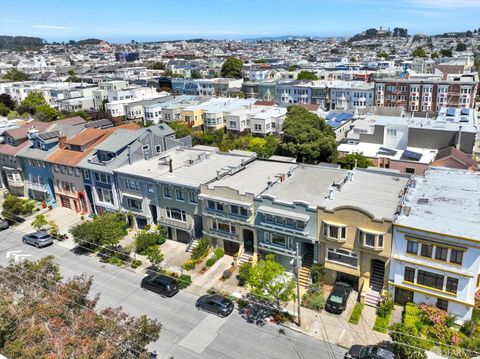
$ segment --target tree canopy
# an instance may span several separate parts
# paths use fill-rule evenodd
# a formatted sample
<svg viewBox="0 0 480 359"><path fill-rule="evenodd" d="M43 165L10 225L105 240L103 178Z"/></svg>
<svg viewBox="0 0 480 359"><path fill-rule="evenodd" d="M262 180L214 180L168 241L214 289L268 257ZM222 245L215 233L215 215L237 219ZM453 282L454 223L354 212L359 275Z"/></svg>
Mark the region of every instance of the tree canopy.
<svg viewBox="0 0 480 359"><path fill-rule="evenodd" d="M309 71L300 71L297 76L297 79L300 80L317 80L319 79L317 75L313 72Z"/></svg>
<svg viewBox="0 0 480 359"><path fill-rule="evenodd" d="M451 57L453 56L452 49L441 49L440 52L441 56L446 57Z"/></svg>
<svg viewBox="0 0 480 359"><path fill-rule="evenodd" d="M14 110L16 103L15 102L10 95L6 93L2 93L1 95L0 93L0 103L4 104L5 106L11 110Z"/></svg>
<svg viewBox="0 0 480 359"><path fill-rule="evenodd" d="M416 47L412 52L412 56L415 57L421 57L423 58L427 57L426 51L421 47Z"/></svg>
<svg viewBox="0 0 480 359"><path fill-rule="evenodd" d="M157 320L152 320L144 316L137 318L129 316L119 308L108 307L101 309L96 308L100 297L90 295L93 278L83 275L75 276L65 281L61 281L60 271L52 256L47 256L36 262L25 261L18 264L12 264L7 267L0 267L0 313L0 353L12 358L124 358L133 356L145 359L151 357L145 346L158 339L161 325Z"/></svg>
<svg viewBox="0 0 480 359"><path fill-rule="evenodd" d="M21 114L28 112L36 118L42 121L51 121L59 118L60 114L57 110L53 109L48 103L43 96L41 92L37 91L33 91L28 94L17 109L20 115Z"/></svg>
<svg viewBox="0 0 480 359"><path fill-rule="evenodd" d="M358 153L351 153L337 159L337 163L340 164L343 169L347 169L350 170L356 167L362 168L366 168L370 166L373 166L373 162L362 154Z"/></svg>
<svg viewBox="0 0 480 359"><path fill-rule="evenodd" d="M465 44L466 43L458 42L456 46L456 49L454 49L458 52L463 52L467 50L467 45Z"/></svg>
<svg viewBox="0 0 480 359"><path fill-rule="evenodd" d="M300 106L294 105L288 108L287 116L283 124L283 141L280 147L282 155L294 157L300 162L315 164L319 162L330 162L335 159L336 155L337 146L335 134L332 128L326 124L324 120Z"/></svg>
<svg viewBox="0 0 480 359"><path fill-rule="evenodd" d="M3 77L4 80L15 81L25 81L29 79L28 75L25 73L21 71L20 72L17 68L13 68L6 72L6 73Z"/></svg>
<svg viewBox="0 0 480 359"><path fill-rule="evenodd" d="M228 57L226 61L223 64L220 73L221 77L226 78L233 78L238 79L243 78L243 63L240 59L233 57Z"/></svg>

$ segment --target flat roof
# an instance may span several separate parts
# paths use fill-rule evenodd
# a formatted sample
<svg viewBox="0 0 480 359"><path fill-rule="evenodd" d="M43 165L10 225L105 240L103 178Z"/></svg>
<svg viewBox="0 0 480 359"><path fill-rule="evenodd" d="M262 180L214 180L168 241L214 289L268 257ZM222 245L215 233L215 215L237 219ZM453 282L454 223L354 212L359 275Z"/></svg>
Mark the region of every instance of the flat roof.
<svg viewBox="0 0 480 359"><path fill-rule="evenodd" d="M411 208L409 215L405 215L405 211L395 220L398 224L438 233L480 240L480 172L475 172L439 167L429 167L423 177L415 177L415 186L410 187L405 197L404 205Z"/></svg>
<svg viewBox="0 0 480 359"><path fill-rule="evenodd" d="M338 152L349 153L360 153L367 157L374 158L389 158L393 160L403 161L407 161L403 155L407 151L413 152L420 155L420 159L417 161L410 161L414 163L419 163L428 164L434 161L437 154L438 150L413 147L407 147L405 150L393 148L388 148L382 144L369 143L365 142L361 142L357 144L341 144L337 147ZM391 154L381 149L386 149L392 151Z"/></svg>
<svg viewBox="0 0 480 359"><path fill-rule="evenodd" d="M354 206L362 209L370 213L376 218L393 220L401 198L402 191L411 176L386 170L377 169L373 170L358 168L352 171L352 179L345 182L339 191L333 193L332 199L326 198L323 203L323 206L328 209L332 209L343 206Z"/></svg>

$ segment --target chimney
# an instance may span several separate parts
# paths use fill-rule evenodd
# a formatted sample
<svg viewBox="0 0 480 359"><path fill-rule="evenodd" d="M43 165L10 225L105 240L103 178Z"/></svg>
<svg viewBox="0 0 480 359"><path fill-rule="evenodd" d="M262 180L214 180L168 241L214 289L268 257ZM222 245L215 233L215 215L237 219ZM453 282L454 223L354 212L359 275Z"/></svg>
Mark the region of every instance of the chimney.
<svg viewBox="0 0 480 359"><path fill-rule="evenodd" d="M216 178L218 181L220 178L220 171L218 170L215 172L217 173Z"/></svg>
<svg viewBox="0 0 480 359"><path fill-rule="evenodd" d="M333 199L334 189L332 188L329 189L328 199L332 200Z"/></svg>
<svg viewBox="0 0 480 359"><path fill-rule="evenodd" d="M173 166L172 159L169 159L169 163L168 161L169 167L169 172L172 173L173 173Z"/></svg>
<svg viewBox="0 0 480 359"><path fill-rule="evenodd" d="M66 143L65 145L66 137L65 135L60 135L59 137L58 135L59 144L59 148L63 149L66 148Z"/></svg>
<svg viewBox="0 0 480 359"><path fill-rule="evenodd" d="M459 151L460 150L461 144L461 139L462 129L462 125L459 126L459 127L457 139L456 147Z"/></svg>

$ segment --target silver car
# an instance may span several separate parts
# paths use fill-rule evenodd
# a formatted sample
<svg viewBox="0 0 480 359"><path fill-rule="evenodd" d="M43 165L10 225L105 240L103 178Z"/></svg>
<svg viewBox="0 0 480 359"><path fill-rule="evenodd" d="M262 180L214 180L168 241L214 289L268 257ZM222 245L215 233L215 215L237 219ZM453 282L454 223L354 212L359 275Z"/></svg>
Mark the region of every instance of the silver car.
<svg viewBox="0 0 480 359"><path fill-rule="evenodd" d="M51 235L43 231L40 231L36 232L24 235L22 238L23 243L29 244L33 245L38 248L47 246L53 243L53 239L52 239Z"/></svg>

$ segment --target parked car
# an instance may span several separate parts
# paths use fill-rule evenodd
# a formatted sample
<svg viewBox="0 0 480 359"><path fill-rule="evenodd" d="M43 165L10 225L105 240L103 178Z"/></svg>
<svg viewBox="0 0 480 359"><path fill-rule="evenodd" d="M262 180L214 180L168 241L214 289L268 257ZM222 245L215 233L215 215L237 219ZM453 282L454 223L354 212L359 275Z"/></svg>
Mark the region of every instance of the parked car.
<svg viewBox="0 0 480 359"><path fill-rule="evenodd" d="M0 219L0 230L4 230L9 228L9 225L7 221L1 218Z"/></svg>
<svg viewBox="0 0 480 359"><path fill-rule="evenodd" d="M165 275L157 274L150 274L143 278L141 282L141 287L143 288L167 297L171 297L179 292L179 286L177 281L173 278Z"/></svg>
<svg viewBox="0 0 480 359"><path fill-rule="evenodd" d="M231 314L234 308L233 302L229 299L223 296L219 295L204 295L198 299L196 303L196 307L211 313L219 315L223 317L226 317Z"/></svg>
<svg viewBox="0 0 480 359"><path fill-rule="evenodd" d="M345 310L347 301L350 294L352 290L352 286L350 284L343 282L337 282L333 288L327 300L325 307L326 311L336 314L341 314Z"/></svg>
<svg viewBox="0 0 480 359"><path fill-rule="evenodd" d="M371 346L353 345L347 353L345 354L344 359L394 359L395 357L394 353L386 349L376 346Z"/></svg>
<svg viewBox="0 0 480 359"><path fill-rule="evenodd" d="M38 248L47 246L51 244L53 244L53 240L51 236L51 235L46 232L42 231L37 231L39 232L36 232L24 235L22 238L23 243L29 244L33 245Z"/></svg>

